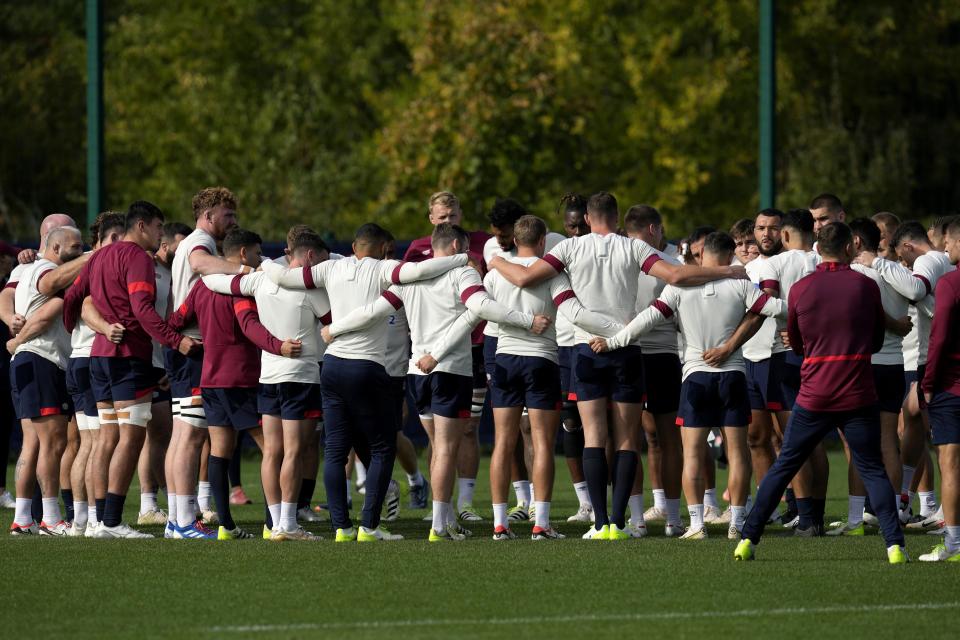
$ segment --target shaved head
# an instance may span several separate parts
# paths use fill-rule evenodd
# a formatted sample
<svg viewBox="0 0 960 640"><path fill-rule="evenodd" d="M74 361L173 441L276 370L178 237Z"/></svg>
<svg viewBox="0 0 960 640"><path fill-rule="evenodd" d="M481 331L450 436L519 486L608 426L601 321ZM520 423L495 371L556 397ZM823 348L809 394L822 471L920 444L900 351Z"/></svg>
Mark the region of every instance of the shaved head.
<svg viewBox="0 0 960 640"><path fill-rule="evenodd" d="M77 227L76 222L69 215L60 213L54 213L45 217L41 223L40 230L40 241L41 251L44 247L46 238L51 231L60 227Z"/></svg>

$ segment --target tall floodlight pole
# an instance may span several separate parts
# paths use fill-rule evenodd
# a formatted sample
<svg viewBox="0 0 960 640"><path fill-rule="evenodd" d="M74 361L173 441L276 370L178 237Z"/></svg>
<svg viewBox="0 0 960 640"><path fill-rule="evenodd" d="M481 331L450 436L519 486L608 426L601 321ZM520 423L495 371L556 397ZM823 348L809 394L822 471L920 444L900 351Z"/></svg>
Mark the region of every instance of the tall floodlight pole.
<svg viewBox="0 0 960 640"><path fill-rule="evenodd" d="M759 42L760 46L759 95L759 198L761 209L775 206L775 107L776 95L775 72L775 17L774 0L759 0Z"/></svg>
<svg viewBox="0 0 960 640"><path fill-rule="evenodd" d="M101 0L86 0L87 87L87 225L91 224L101 210L104 190L103 169L103 75L102 52L102 11Z"/></svg>

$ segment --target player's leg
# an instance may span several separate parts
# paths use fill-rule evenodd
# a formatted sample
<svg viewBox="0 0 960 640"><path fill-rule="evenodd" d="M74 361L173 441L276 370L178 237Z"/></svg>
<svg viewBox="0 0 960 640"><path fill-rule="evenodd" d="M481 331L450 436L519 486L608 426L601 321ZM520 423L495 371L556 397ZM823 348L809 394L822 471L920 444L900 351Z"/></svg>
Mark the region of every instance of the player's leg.
<svg viewBox="0 0 960 640"><path fill-rule="evenodd" d="M157 496L161 487L165 486L165 460L172 433L172 417L168 392L154 392L151 410L152 416L147 426L145 443L138 464L138 474L140 485L140 506L137 523L143 525L166 524L167 514L160 509L157 502Z"/></svg>
<svg viewBox="0 0 960 640"><path fill-rule="evenodd" d="M453 539L463 539L449 531L453 513L451 501L458 449L463 439L464 420L433 414L433 428L434 434L432 442L433 450L430 475L433 488L433 525L430 537L447 533L446 537Z"/></svg>
<svg viewBox="0 0 960 640"><path fill-rule="evenodd" d="M126 497L146 436L146 428L151 416L151 396L147 394L139 399L123 399L113 402L118 421L116 446L110 458L107 489L103 519L103 526L98 532L98 537L153 537L135 531L122 523L123 509Z"/></svg>
<svg viewBox="0 0 960 640"><path fill-rule="evenodd" d="M727 455L729 463L728 485L730 496L731 521L728 530L728 537L739 540L746 514L746 501L750 491L750 479L752 468L749 448L747 444L747 429L745 424L738 426L727 426L723 428L724 437L727 445Z"/></svg>
<svg viewBox="0 0 960 640"><path fill-rule="evenodd" d="M696 539L705 537L706 531L703 516L704 510L703 497L706 484L703 461L707 447L708 429L685 424L680 428L683 453L683 469L682 478L683 492L686 499L690 524L689 528L684 537Z"/></svg>
<svg viewBox="0 0 960 640"><path fill-rule="evenodd" d="M487 391L487 383L484 363L483 344L477 344L472 346L472 385L469 411L470 417L464 423L464 431L458 451L457 465L458 487L457 512L469 516L464 520L473 521L481 519L472 509L472 503L479 466L479 425Z"/></svg>
<svg viewBox="0 0 960 640"><path fill-rule="evenodd" d="M941 391L934 395L928 407L933 443L939 452L941 505L944 525L944 543L918 558L923 561L943 561L960 562L960 397L949 392Z"/></svg>
<svg viewBox="0 0 960 640"><path fill-rule="evenodd" d="M88 460L93 438L88 430L86 416L81 409L76 417L80 442L77 453L69 471L71 485L73 489L73 504L74 518L70 533L71 536L81 536L85 533L89 516L85 476L86 465Z"/></svg>
<svg viewBox="0 0 960 640"><path fill-rule="evenodd" d="M619 531L626 530L626 511L637 474L642 473L638 453L638 444L640 436L640 424L643 407L642 403L615 401L612 404L614 456L613 468L614 472L613 483L613 494L611 503L610 522ZM615 530L611 525L611 538ZM642 515L642 503L639 510Z"/></svg>
<svg viewBox="0 0 960 640"><path fill-rule="evenodd" d="M119 441L119 427L117 414L112 402L103 402L98 400L97 404L99 420L101 427L97 442L92 452L92 470L94 490L94 497L97 514L97 522L102 524L105 513L105 508L108 486L110 461Z"/></svg>
<svg viewBox="0 0 960 640"><path fill-rule="evenodd" d="M324 434L324 480L331 520L331 527L337 533L338 539L353 540L356 535L347 507L348 492L347 479L344 469L352 447L351 424L351 403L352 395L350 387L353 381L345 369L350 366L349 362L329 355L325 356L324 367L321 374L323 394Z"/></svg>
<svg viewBox="0 0 960 640"><path fill-rule="evenodd" d="M654 416L646 409L642 414L641 423L647 446L647 471L646 471L654 500L654 505L648 509L644 516L644 520L656 521L665 519L666 508L665 501L665 493L663 489L661 465L662 453Z"/></svg>
<svg viewBox="0 0 960 640"><path fill-rule="evenodd" d="M536 497L535 510L535 522L531 535L533 539L559 539L565 537L553 529L550 523L550 515L555 475L555 465L554 448L560 420L559 410L532 406L528 410L534 454L533 459L533 479Z"/></svg>
<svg viewBox="0 0 960 640"><path fill-rule="evenodd" d="M16 505L15 518L10 530L12 535L38 534L38 524L34 520L32 513L33 496L37 482L37 467L39 451L39 442L36 430L31 419L21 419L22 437L22 448L15 467L14 478L16 497Z"/></svg>
<svg viewBox="0 0 960 640"><path fill-rule="evenodd" d="M591 400L578 400L577 408L581 418L584 438L583 467L594 515L594 526L591 531L597 534L610 524L607 507L607 487L609 480L609 470L606 452L608 440L608 402L605 397Z"/></svg>
<svg viewBox="0 0 960 640"><path fill-rule="evenodd" d="M61 514L59 502L59 490L61 458L66 445L67 417L63 415L52 415L44 417L35 417L30 420L32 428L37 435L39 446L36 468L36 476L43 502L43 519L40 525L40 535L65 535L67 530Z"/></svg>
<svg viewBox="0 0 960 640"><path fill-rule="evenodd" d="M272 530L278 526L280 521L283 480L282 473L282 466L285 454L284 443L284 426L278 411L273 415L269 413L262 413L262 426L264 443L261 462L261 480L269 521L264 525ZM299 458L297 463L289 465L291 470L295 475L288 478L288 501L295 501L299 491L300 477L298 472ZM263 411L263 403L258 407Z"/></svg>
<svg viewBox="0 0 960 640"><path fill-rule="evenodd" d="M500 399L500 390L492 380L491 391L491 403L493 411L495 433L493 450L490 463L490 476L491 494L494 517L494 531L493 536L496 541L515 537L509 530L508 505L511 468L519 438L519 422L523 406L500 406L505 403Z"/></svg>

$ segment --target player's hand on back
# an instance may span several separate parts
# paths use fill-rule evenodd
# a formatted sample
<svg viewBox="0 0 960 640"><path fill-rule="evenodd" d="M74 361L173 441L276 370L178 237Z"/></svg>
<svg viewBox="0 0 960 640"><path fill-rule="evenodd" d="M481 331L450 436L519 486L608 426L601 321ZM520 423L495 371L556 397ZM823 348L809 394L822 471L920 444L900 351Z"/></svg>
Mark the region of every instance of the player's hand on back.
<svg viewBox="0 0 960 640"><path fill-rule="evenodd" d="M114 323L109 326L109 330L107 337L113 344L120 344L122 341L124 336L125 328L121 323Z"/></svg>
<svg viewBox="0 0 960 640"><path fill-rule="evenodd" d="M6 341L6 348L10 355L14 354L18 345L18 341L14 338Z"/></svg>
<svg viewBox="0 0 960 640"><path fill-rule="evenodd" d="M438 364L438 362L431 354L426 354L417 361L417 368L420 369L423 373L428 374L432 372Z"/></svg>
<svg viewBox="0 0 960 640"><path fill-rule="evenodd" d="M720 367L732 354L732 350L725 342L723 345L709 349L704 351L702 355L704 361L708 366L715 367Z"/></svg>
<svg viewBox="0 0 960 640"><path fill-rule="evenodd" d="M548 329L552 322L550 318L542 315L536 315L534 318L533 323L529 331L535 335L539 335L543 333Z"/></svg>
<svg viewBox="0 0 960 640"><path fill-rule="evenodd" d="M746 271L745 267L741 265L732 265L727 267L728 271L728 277L734 279L745 279L750 280L749 276Z"/></svg>
<svg viewBox="0 0 960 640"><path fill-rule="evenodd" d="M891 319L888 323L888 329L900 337L904 337L909 334L913 327L913 323L909 316L904 316L903 318L895 319Z"/></svg>
<svg viewBox="0 0 960 640"><path fill-rule="evenodd" d="M792 348L790 340L788 331L784 330L780 330L780 336L783 344L786 348L790 349Z"/></svg>
<svg viewBox="0 0 960 640"><path fill-rule="evenodd" d="M867 267L872 267L873 263L877 256L877 254L873 252L867 251L862 251L853 261L857 263Z"/></svg>
<svg viewBox="0 0 960 640"><path fill-rule="evenodd" d="M590 348L596 353L600 353L604 352L609 351L609 346L606 339L602 337L593 337L589 343Z"/></svg>
<svg viewBox="0 0 960 640"><path fill-rule="evenodd" d="M20 314L14 314L11 324L9 328L11 336L16 337L22 329L26 321L25 317Z"/></svg>
<svg viewBox="0 0 960 640"><path fill-rule="evenodd" d="M32 263L36 260L37 256L36 250L32 249L23 249L17 256L17 260L19 264L28 264Z"/></svg>
<svg viewBox="0 0 960 640"><path fill-rule="evenodd" d="M281 355L290 358L296 358L300 356L302 351L302 342L298 340L286 339L281 346Z"/></svg>
<svg viewBox="0 0 960 640"><path fill-rule="evenodd" d="M321 330L321 336L325 344L331 344L335 337L331 335L330 331L329 326L323 326Z"/></svg>
<svg viewBox="0 0 960 640"><path fill-rule="evenodd" d="M183 355L190 355L202 348L202 342L186 336L184 336L181 340L178 346L178 351Z"/></svg>

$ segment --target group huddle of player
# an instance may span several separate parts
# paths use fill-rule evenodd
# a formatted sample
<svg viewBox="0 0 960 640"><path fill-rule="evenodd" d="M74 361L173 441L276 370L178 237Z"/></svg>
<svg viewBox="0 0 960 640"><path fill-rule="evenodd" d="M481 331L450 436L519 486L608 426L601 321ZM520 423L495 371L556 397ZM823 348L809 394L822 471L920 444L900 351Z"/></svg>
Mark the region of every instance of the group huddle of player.
<svg viewBox="0 0 960 640"><path fill-rule="evenodd" d="M590 523L585 539L622 540L647 536L646 521L663 520L666 537L703 540L709 523L724 523L741 559L751 559L765 525L776 521L801 536L864 535L865 526L880 526L891 562L905 562L904 526L946 536L924 560L960 560L957 481L960 459L960 333L951 330L960 287L954 266L960 259L960 220L940 219L929 228L887 213L848 221L839 198L824 193L804 209L766 209L723 232L701 226L678 247L667 242L661 216L653 206L635 205L622 217L612 194L564 195L558 210L565 234L558 234L512 199L498 200L488 214L491 233L464 231L459 201L448 191L432 195L427 207L433 233L412 243L402 261L394 260L392 234L373 222L357 229L349 258L331 253L318 232L302 224L291 228L284 257L265 259L260 236L238 226L236 197L224 187L206 188L193 197L194 229L171 222L151 202L135 201L125 213L104 213L92 228L89 253L72 218L58 213L44 219L39 252L24 251L0 296L0 320L10 327L10 388L24 438L16 474L16 510L11 535L151 538L122 521L126 492L138 468L141 492L140 524L163 524L168 539L251 539L231 516L228 470L240 432L246 431L262 451L261 477L265 501L263 537L275 541L317 539L301 525L320 519L310 507L322 448L326 510L337 542L401 539L380 523L397 518L400 491L392 476L396 459L407 473L412 507L425 508L432 493L429 541L460 541L474 534L461 524L484 520L472 502L479 461L477 431L481 412L492 411L495 436L490 471L494 540L514 539L511 522L533 519L533 540L564 538L550 523L558 436L580 505L567 521ZM849 517L829 526L823 521L829 466L821 439L839 429L849 460ZM416 451L402 432L408 396L429 438L429 484L417 467ZM354 456L366 476L359 522L352 520L349 472ZM640 438L645 438L654 505L644 510ZM715 459L730 464L723 511L717 498ZM939 454L942 507L936 501L929 435ZM198 479L209 488L216 509L198 502ZM166 512L156 505L160 488L168 498ZM518 504L508 508L511 480ZM680 518L681 490L689 519Z"/></svg>

